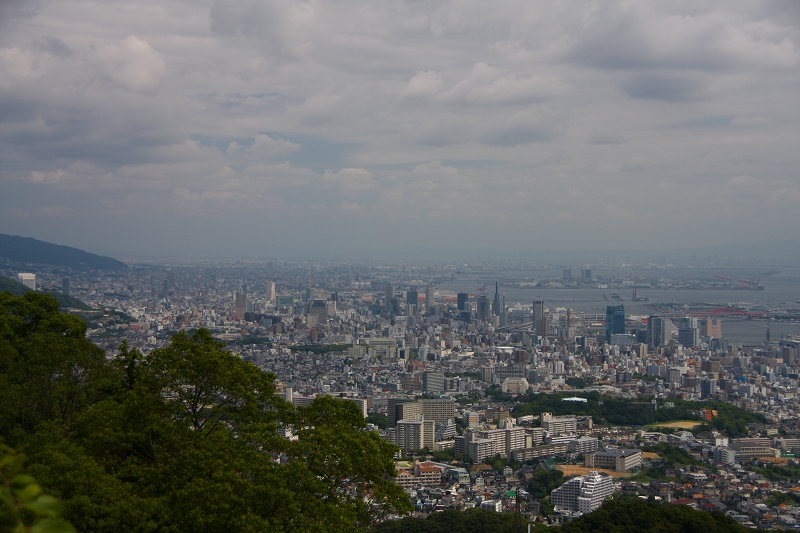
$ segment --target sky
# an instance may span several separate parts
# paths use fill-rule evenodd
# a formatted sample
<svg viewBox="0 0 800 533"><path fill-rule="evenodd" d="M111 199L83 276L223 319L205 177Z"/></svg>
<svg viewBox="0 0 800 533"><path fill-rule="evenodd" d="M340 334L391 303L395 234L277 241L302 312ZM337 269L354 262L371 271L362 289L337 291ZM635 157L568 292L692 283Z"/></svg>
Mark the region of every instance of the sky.
<svg viewBox="0 0 800 533"><path fill-rule="evenodd" d="M795 0L542 1L160 0L1 0L0 5L0 230L115 256L345 258L484 256L542 250L684 248L769 239L799 239L800 211L800 3Z"/></svg>

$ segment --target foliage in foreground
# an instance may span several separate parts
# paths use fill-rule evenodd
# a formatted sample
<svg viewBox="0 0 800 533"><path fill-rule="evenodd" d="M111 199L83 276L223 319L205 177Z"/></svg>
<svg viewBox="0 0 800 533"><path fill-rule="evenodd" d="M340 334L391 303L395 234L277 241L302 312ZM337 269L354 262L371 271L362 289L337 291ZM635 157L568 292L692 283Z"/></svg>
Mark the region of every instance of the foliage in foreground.
<svg viewBox="0 0 800 533"><path fill-rule="evenodd" d="M370 533L482 533L486 532L495 533L514 533L514 515L510 513L499 513L478 509L471 509L464 511L449 509L444 511L434 513L425 518L405 518L401 520L385 522L374 526L370 529ZM534 528L546 531L545 527L539 524L533 524ZM523 519L524 531L527 531L527 522Z"/></svg>
<svg viewBox="0 0 800 533"><path fill-rule="evenodd" d="M102 350L85 338L85 324L77 317L60 313L55 299L30 292L19 298L0 293L0 437L29 456L28 468L47 492L62 500L65 518L84 533L107 531L166 532L361 531L380 513L406 511L410 506L407 496L388 477L394 474L393 447L373 432L364 431L365 422L356 405L325 396L297 410L277 396L273 376L228 352L205 330L175 335L170 345L145 356L123 345L118 358L108 363ZM282 437L287 428L300 437L295 442Z"/></svg>
<svg viewBox="0 0 800 533"><path fill-rule="evenodd" d="M61 507L57 499L44 493L32 477L23 471L24 456L4 445L0 444L0 531L7 531L17 533L75 533L75 528L61 517Z"/></svg>
<svg viewBox="0 0 800 533"><path fill-rule="evenodd" d="M695 510L687 506L649 502L633 496L615 498L608 501L599 509L563 526L562 533L735 533L753 532L720 512L708 513Z"/></svg>

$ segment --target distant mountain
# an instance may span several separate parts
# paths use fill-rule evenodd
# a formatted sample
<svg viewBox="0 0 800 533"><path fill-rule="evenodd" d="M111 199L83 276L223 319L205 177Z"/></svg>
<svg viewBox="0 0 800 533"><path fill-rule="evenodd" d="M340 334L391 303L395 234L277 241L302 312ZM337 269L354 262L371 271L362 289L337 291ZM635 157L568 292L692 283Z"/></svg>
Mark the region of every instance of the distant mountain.
<svg viewBox="0 0 800 533"><path fill-rule="evenodd" d="M118 270L128 267L125 263L112 258L93 254L76 248L49 243L31 238L0 234L0 257L11 261L29 263L35 263L60 266L80 270L102 270L111 271Z"/></svg>
<svg viewBox="0 0 800 533"><path fill-rule="evenodd" d="M92 308L82 301L76 298L65 295L61 293L48 291L42 291L43 293L54 297L59 303L62 308L71 308L83 310L89 310ZM11 278L0 276L0 293L9 292L16 296L21 296L32 289Z"/></svg>

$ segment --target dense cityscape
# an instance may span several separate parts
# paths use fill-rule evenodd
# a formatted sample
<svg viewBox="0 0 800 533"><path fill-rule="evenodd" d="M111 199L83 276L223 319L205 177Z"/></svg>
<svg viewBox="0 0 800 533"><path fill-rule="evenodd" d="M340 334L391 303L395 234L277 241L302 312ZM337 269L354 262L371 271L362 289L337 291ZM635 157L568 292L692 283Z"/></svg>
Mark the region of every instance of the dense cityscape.
<svg viewBox="0 0 800 533"><path fill-rule="evenodd" d="M418 517L449 508L462 509L478 507L554 524L592 512L614 493L632 494L709 511L720 510L747 527L794 529L800 516L800 485L795 474L800 463L799 335L770 336L770 330L799 321L800 306L793 302L766 306L646 304L653 313L643 316L627 313L625 303L648 301L645 290L671 287L667 271L656 281L602 275L597 270L549 265L541 271L561 270L560 279L506 279L476 287L475 293L440 290L477 271L491 273L492 265L446 264L396 265L234 260L178 263L135 262L118 272L88 272L43 266L20 273L26 265L6 262L2 273L33 289L72 296L87 306L69 310L88 321L87 335L113 360L122 342L146 354L168 345L173 334L205 328L242 358L275 375L278 394L296 406L308 405L317 397L330 396L354 402L373 430L397 447L395 481L407 491ZM596 290L607 305L604 313L583 313L552 301L506 302L505 290L522 286L568 291L577 287ZM743 317L763 323L766 337L759 343L731 343L726 336L726 319ZM557 472L559 480L547 494L531 495L531 489L544 473ZM734 424L719 409L728 404L747 416ZM744 279L734 290L764 291L762 283ZM609 411L615 404L637 414L627 422ZM731 285L730 276L711 275L698 283ZM297 439L288 428L283 437Z"/></svg>

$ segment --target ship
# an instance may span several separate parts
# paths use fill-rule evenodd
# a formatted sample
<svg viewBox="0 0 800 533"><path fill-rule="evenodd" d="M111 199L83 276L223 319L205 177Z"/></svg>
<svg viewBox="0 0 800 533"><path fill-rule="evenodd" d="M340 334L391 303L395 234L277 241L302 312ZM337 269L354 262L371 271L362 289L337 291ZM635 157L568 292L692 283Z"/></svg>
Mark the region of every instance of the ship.
<svg viewBox="0 0 800 533"><path fill-rule="evenodd" d="M632 300L635 301L649 301L649 298L645 296L639 294L638 289L634 289L633 292Z"/></svg>

